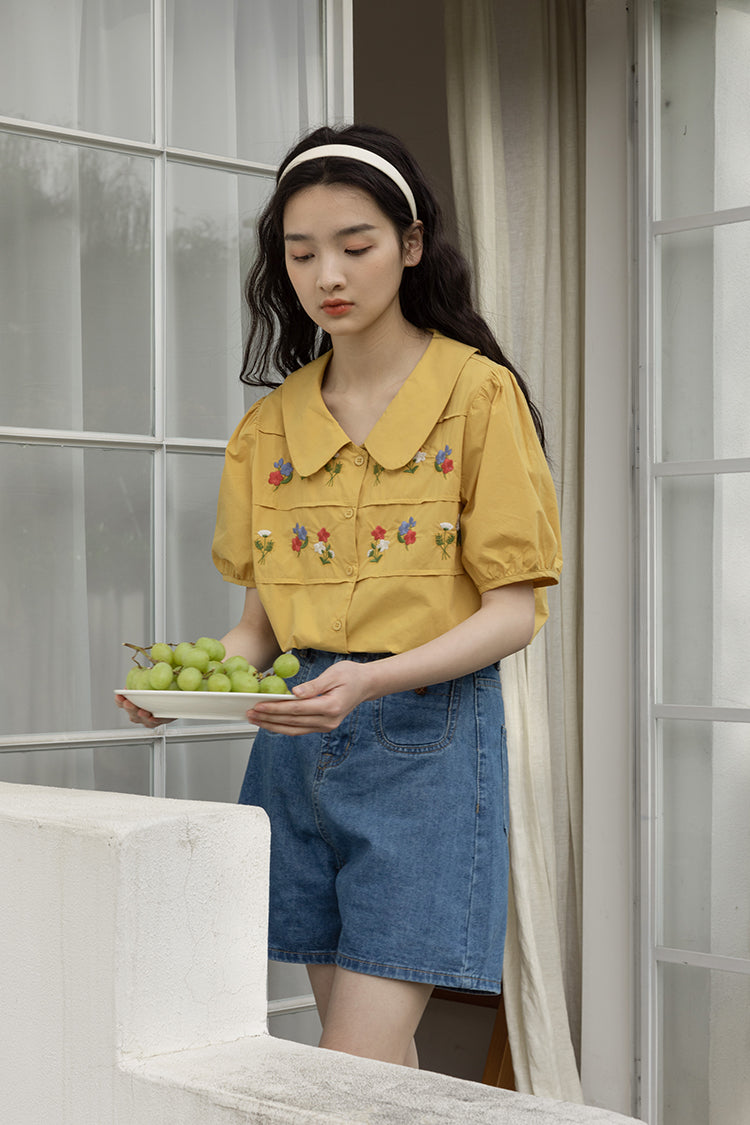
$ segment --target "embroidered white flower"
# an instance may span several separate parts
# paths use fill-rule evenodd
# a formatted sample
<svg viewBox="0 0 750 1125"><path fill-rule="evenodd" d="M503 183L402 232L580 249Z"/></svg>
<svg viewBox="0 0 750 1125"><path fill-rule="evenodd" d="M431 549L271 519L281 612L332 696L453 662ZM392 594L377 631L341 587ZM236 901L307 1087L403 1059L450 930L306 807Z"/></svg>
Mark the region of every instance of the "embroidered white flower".
<svg viewBox="0 0 750 1125"><path fill-rule="evenodd" d="M439 525L441 529L446 531L450 531L454 529L454 525L448 522L441 522Z"/></svg>
<svg viewBox="0 0 750 1125"><path fill-rule="evenodd" d="M262 529L257 532L258 536L263 537L268 537L273 533L269 530L265 529Z"/></svg>
<svg viewBox="0 0 750 1125"><path fill-rule="evenodd" d="M425 451L421 450L413 458L414 462L418 464L426 460L426 455Z"/></svg>
<svg viewBox="0 0 750 1125"><path fill-rule="evenodd" d="M377 549L382 552L388 550L390 545L390 541L386 539L380 539L377 543Z"/></svg>
<svg viewBox="0 0 750 1125"><path fill-rule="evenodd" d="M320 541L313 544L313 548L315 552L321 555L326 551L326 543Z"/></svg>

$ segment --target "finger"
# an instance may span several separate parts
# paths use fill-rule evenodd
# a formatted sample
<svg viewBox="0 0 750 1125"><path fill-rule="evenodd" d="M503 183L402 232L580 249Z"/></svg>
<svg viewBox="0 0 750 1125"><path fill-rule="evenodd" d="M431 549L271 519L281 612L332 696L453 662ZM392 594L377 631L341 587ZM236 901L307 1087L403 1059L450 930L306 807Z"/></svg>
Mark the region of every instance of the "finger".
<svg viewBox="0 0 750 1125"><path fill-rule="evenodd" d="M258 707L247 712L247 719L262 729L272 733L291 734L309 733L314 731L321 732L331 730L337 725L339 718L323 711L300 707L292 713L290 704L272 705L262 710Z"/></svg>

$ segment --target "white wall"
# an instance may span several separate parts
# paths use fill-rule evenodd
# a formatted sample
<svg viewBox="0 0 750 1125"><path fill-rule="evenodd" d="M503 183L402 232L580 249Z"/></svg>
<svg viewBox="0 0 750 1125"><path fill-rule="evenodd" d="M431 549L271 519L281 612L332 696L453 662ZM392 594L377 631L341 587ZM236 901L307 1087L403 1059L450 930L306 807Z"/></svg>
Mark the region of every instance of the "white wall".
<svg viewBox="0 0 750 1125"><path fill-rule="evenodd" d="M623 0L589 0L587 7L587 97L585 405L583 647L584 834L582 1048L581 1056L584 1096L588 1102L630 1113L633 1102L633 876L631 828L635 785L632 720L633 656L632 580L634 561L631 519L631 428L632 402L630 321L631 267L628 226L631 173L628 159L632 96L629 87L629 5Z"/></svg>

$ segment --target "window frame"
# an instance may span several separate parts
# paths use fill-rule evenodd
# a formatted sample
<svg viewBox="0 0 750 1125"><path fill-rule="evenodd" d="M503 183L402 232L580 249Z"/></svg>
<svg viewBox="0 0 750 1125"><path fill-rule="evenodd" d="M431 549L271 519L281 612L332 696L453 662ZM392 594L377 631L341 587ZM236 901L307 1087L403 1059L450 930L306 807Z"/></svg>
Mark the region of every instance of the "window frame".
<svg viewBox="0 0 750 1125"><path fill-rule="evenodd" d="M637 540L635 608L636 650L636 787L635 834L638 851L636 875L636 1066L637 1114L654 1125L660 1120L663 1080L660 1040L659 966L669 964L750 974L750 960L670 947L659 943L661 869L658 826L660 817L659 722L667 718L701 722L750 722L750 708L658 703L660 675L658 576L660 569L657 491L662 480L750 472L750 457L663 461L659 455L660 404L658 398L661 343L659 331L661 290L659 240L667 235L750 221L750 205L674 218L661 217L660 150L660 50L657 0L638 0L635 9L635 72L637 76L634 165L635 225L634 315L637 344L637 372L635 383L634 505Z"/></svg>
<svg viewBox="0 0 750 1125"><path fill-rule="evenodd" d="M164 635L166 616L166 467L169 454L182 453L222 457L226 441L165 436L166 362L165 331L167 271L167 164L184 164L214 170L274 177L277 166L260 162L230 158L168 146L166 140L166 0L153 0L151 7L152 29L152 112L153 142L144 142L0 115L0 131L150 159L153 179L152 257L153 315L153 435L0 426L0 442L30 446L140 450L153 454L153 554L152 567L153 599L152 610L156 634ZM168 728L139 734L127 729L68 731L0 737L0 754L47 750L94 749L121 744L150 746L150 794L157 797L166 795L167 747L170 741L185 743L219 739L248 738L248 730L235 724L204 724L199 727L185 726L174 732ZM321 41L324 56L325 112L328 123L353 119L353 65L352 0L326 0L322 6Z"/></svg>

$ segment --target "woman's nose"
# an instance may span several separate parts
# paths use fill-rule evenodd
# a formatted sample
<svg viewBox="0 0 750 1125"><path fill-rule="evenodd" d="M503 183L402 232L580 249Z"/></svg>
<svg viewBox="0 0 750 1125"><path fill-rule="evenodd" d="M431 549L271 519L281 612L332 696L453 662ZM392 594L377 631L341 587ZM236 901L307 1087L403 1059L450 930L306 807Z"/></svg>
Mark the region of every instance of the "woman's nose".
<svg viewBox="0 0 750 1125"><path fill-rule="evenodd" d="M318 260L319 261L318 284L321 289L328 292L341 287L344 283L344 277L340 262L337 256L331 255L321 255Z"/></svg>

